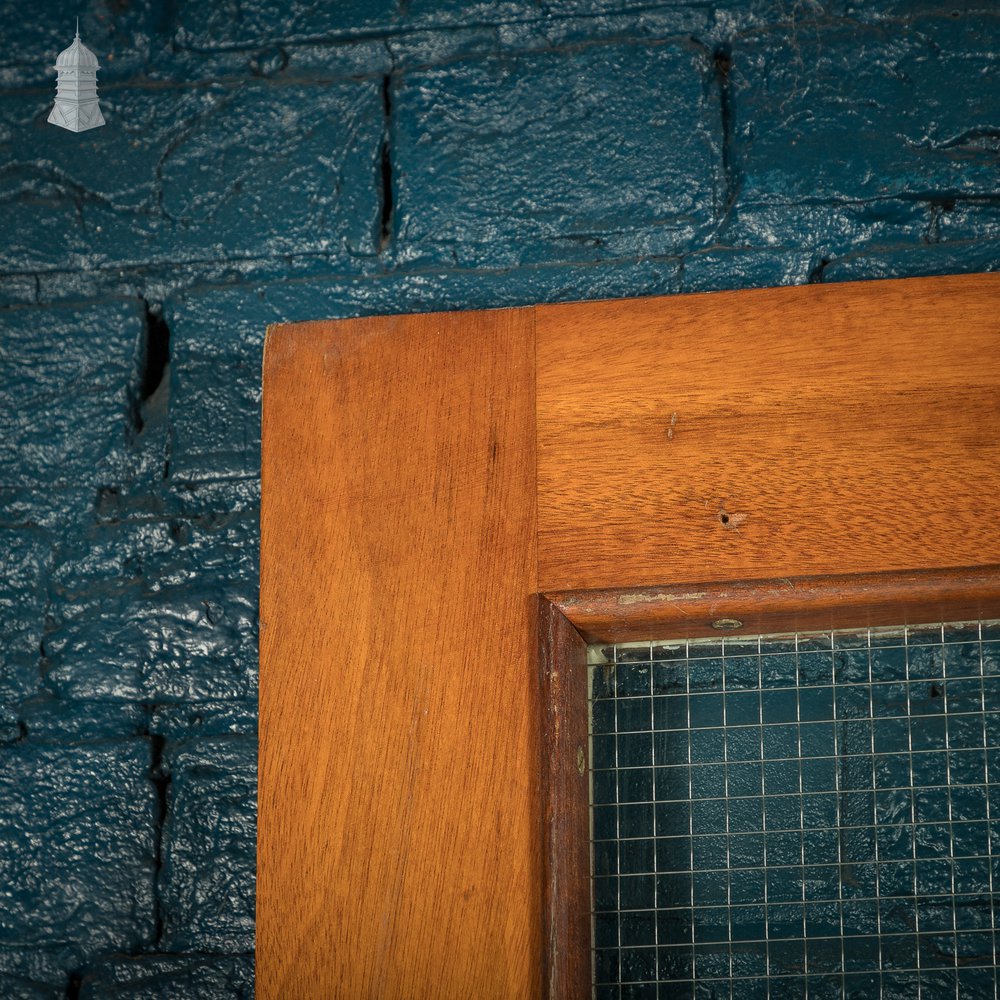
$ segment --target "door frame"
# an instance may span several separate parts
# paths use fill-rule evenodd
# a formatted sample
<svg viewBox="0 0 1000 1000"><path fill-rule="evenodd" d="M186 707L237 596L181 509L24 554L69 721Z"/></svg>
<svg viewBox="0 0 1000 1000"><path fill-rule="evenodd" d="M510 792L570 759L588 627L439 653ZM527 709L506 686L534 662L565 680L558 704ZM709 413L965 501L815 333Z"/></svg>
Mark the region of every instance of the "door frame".
<svg viewBox="0 0 1000 1000"><path fill-rule="evenodd" d="M1000 363L999 275L972 275L281 325L267 331L263 393L257 987L260 998L421 996L584 997L591 995L586 643L904 624L1000 616Z"/></svg>

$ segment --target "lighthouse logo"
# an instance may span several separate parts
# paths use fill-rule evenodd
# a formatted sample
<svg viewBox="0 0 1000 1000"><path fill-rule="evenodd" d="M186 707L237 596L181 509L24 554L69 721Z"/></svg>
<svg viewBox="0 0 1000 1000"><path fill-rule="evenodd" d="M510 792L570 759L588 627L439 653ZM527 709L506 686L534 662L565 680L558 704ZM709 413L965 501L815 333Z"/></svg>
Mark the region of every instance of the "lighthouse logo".
<svg viewBox="0 0 1000 1000"><path fill-rule="evenodd" d="M74 42L58 55L55 67L57 74L57 94L54 105L47 122L75 132L80 132L106 124L98 103L96 77L99 66L96 55L81 42L78 19Z"/></svg>

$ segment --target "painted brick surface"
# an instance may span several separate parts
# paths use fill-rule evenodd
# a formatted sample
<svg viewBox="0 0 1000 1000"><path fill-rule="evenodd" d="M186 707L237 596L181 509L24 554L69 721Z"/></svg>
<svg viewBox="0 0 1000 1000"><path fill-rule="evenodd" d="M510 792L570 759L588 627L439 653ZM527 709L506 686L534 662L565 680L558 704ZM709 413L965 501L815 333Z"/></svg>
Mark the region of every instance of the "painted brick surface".
<svg viewBox="0 0 1000 1000"><path fill-rule="evenodd" d="M966 20L944 8L937 16L912 17L901 32L898 19L877 25L837 24L803 25L776 46L774 36L766 32L741 44L733 64L733 102L744 184L742 198L751 203L763 199L826 201L912 198L938 193L960 196L995 194L997 141L993 131L1000 112L1000 94L992 84L1000 61L1000 16Z"/></svg>
<svg viewBox="0 0 1000 1000"><path fill-rule="evenodd" d="M39 684L39 662L47 602L47 577L51 561L51 545L39 531L18 531L7 529L0 532L0 566L3 582L0 592L0 647L4 651L0 666L0 704L12 714L5 724L0 718L0 742L11 737L11 724L16 735L17 705L36 691Z"/></svg>
<svg viewBox="0 0 1000 1000"><path fill-rule="evenodd" d="M280 318L255 296L238 287L177 299L169 314L174 343L173 360L172 475L186 481L255 475L259 469L260 435L261 366L264 335L267 325Z"/></svg>
<svg viewBox="0 0 1000 1000"><path fill-rule="evenodd" d="M254 970L251 956L208 955L176 956L159 955L144 957L109 959L81 978L79 1000L217 1000L224 997L243 1000L252 996Z"/></svg>
<svg viewBox="0 0 1000 1000"><path fill-rule="evenodd" d="M171 774L171 804L164 833L167 862L160 887L165 907L164 943L168 951L222 953L238 953L252 950L254 941L254 907L253 903L257 748L255 735L230 734L196 738L167 748L165 758Z"/></svg>
<svg viewBox="0 0 1000 1000"><path fill-rule="evenodd" d="M435 0L210 4L186 0L90 0L81 8L57 0L32 7L0 0L0 233L0 630L0 998L228 1000L252 996L255 803L257 524L259 499L260 365L265 326L281 321L995 269L1000 255L996 5L979 2L796 0L625 3L620 0ZM70 42L77 13L84 41L98 54L106 127L77 136L44 123L54 94L53 57Z"/></svg>
<svg viewBox="0 0 1000 1000"><path fill-rule="evenodd" d="M0 856L0 893L0 942L5 948L71 944L83 960L114 948L137 949L152 938L154 930L154 794L148 779L148 751L143 740L99 740L61 745L38 745L29 738L22 745L5 748L0 778L0 844L7 845Z"/></svg>
<svg viewBox="0 0 1000 1000"><path fill-rule="evenodd" d="M0 409L0 486L42 489L120 480L124 472L125 417L128 390L133 372L135 347L142 328L142 315L137 302L98 303L49 312L44 318L35 310L14 310L5 315L0 353L4 391L9 404Z"/></svg>
<svg viewBox="0 0 1000 1000"><path fill-rule="evenodd" d="M0 53L0 86L8 88L40 87L48 88L54 78L52 70L56 55L72 41L76 17L80 18L81 36L98 56L101 65L100 81L104 83L126 80L142 72L161 40L158 36L164 27L162 5L156 0L132 0L126 7L111 0L96 0L87 4L48 3L36 5L37 16L24 18L24 7L20 0L0 0L0 22L4 27L4 44Z"/></svg>
<svg viewBox="0 0 1000 1000"><path fill-rule="evenodd" d="M220 513L188 519L155 520L93 529L80 545L58 546L53 574L53 595L47 641L46 685L58 696L68 699L128 699L151 702L252 697L256 687L256 515Z"/></svg>
<svg viewBox="0 0 1000 1000"><path fill-rule="evenodd" d="M908 18L903 32L897 19L874 25L840 24L803 24L777 45L771 32L750 38L734 52L730 100L733 123L733 163L738 165L739 195L727 237L735 241L788 244L805 232L819 233L831 256L850 251L858 244L904 239L907 233L920 228L927 242L941 236L940 219L961 203L984 204L995 198L998 144L994 125L1000 118L1000 91L989 82L996 77L1000 48L1000 15L968 20L943 9L937 16Z"/></svg>
<svg viewBox="0 0 1000 1000"><path fill-rule="evenodd" d="M67 983L71 974L67 972L67 967L73 967L77 960L70 951L57 947L50 948L30 947L0 947L0 994L11 1000L49 1000L66 995Z"/></svg>
<svg viewBox="0 0 1000 1000"><path fill-rule="evenodd" d="M394 129L398 175L397 249L400 260L469 266L475 264L510 265L551 259L576 260L643 254L666 256L709 239L724 190L720 160L723 124L711 85L712 61L706 49L690 44L601 44L580 49L570 60L564 52L464 62L404 75L392 102L400 120Z"/></svg>
<svg viewBox="0 0 1000 1000"><path fill-rule="evenodd" d="M167 263L186 259L247 258L335 254L346 261L374 253L380 206L369 197L377 171L382 128L380 85L370 82L278 85L251 79L236 85L208 81L204 87L124 87L101 90L102 111L110 125L77 135L48 125L39 115L39 97L33 94L5 101L0 123L0 147L8 168L0 174L0 197L7 201L8 236L0 250L0 268L17 273L59 269L100 270L156 261Z"/></svg>
<svg viewBox="0 0 1000 1000"><path fill-rule="evenodd" d="M147 735L149 727L149 711L142 703L121 701L70 701L55 696L49 691L42 691L21 704L20 720L23 724L21 738L34 744L65 745L81 745L89 741L120 740Z"/></svg>

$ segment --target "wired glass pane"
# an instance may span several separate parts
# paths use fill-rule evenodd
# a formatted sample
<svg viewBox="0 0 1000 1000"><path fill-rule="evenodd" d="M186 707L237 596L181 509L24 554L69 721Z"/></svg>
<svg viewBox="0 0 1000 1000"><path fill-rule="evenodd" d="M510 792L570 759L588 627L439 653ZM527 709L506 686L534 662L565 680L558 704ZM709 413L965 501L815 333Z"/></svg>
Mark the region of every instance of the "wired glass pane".
<svg viewBox="0 0 1000 1000"><path fill-rule="evenodd" d="M997 621L789 636L592 647L590 657L593 948L595 997L884 998L997 997L995 886L1000 884L1000 631Z"/></svg>

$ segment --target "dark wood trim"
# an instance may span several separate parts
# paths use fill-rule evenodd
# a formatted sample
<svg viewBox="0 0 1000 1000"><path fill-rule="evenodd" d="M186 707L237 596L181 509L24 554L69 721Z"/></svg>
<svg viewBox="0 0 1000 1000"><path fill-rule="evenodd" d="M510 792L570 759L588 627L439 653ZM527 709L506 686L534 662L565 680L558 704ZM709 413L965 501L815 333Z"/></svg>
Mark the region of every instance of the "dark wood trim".
<svg viewBox="0 0 1000 1000"><path fill-rule="evenodd" d="M550 1000L583 1000L592 996L589 780L589 734L586 643L566 617L546 599L539 598L539 661L542 693L541 750L544 861L543 924L544 985Z"/></svg>
<svg viewBox="0 0 1000 1000"><path fill-rule="evenodd" d="M564 614L588 642L614 642L651 639L690 638L724 634L759 634L904 624L915 624L1000 617L1000 565L900 572L799 577L719 583L547 593L546 597Z"/></svg>

